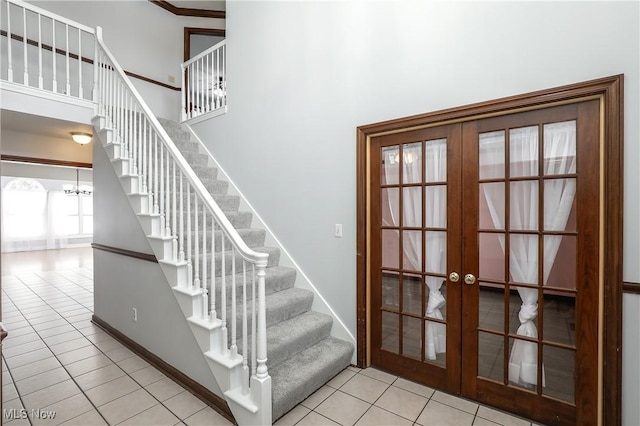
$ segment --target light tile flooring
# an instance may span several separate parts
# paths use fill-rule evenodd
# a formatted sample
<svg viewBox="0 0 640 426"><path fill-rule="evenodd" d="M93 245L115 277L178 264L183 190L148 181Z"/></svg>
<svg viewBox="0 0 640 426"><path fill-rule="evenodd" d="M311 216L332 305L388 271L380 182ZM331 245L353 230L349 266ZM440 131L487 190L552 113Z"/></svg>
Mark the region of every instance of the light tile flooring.
<svg viewBox="0 0 640 426"><path fill-rule="evenodd" d="M230 425L226 419L115 340L91 322L93 299L91 249L70 251L61 250L20 255L2 254L2 319L10 334L2 345L2 385L3 424L12 426L50 424L81 425L176 425ZM350 366L278 421L276 425L496 425L532 425L529 421L413 383L372 368L363 370Z"/></svg>

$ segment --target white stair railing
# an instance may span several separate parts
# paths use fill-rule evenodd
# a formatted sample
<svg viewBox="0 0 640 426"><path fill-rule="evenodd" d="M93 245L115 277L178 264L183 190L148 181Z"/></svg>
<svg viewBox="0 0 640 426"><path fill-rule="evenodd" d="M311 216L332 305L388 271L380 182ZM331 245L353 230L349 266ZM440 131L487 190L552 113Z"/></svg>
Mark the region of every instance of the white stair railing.
<svg viewBox="0 0 640 426"><path fill-rule="evenodd" d="M270 379L267 368L265 289L265 270L269 255L251 250L244 242L148 107L103 42L102 31L98 26L96 33L95 101L97 105L97 115L103 116L119 142L118 154L126 173L138 177L137 192L147 196L147 206L143 207L149 214L159 216L160 224L157 236L170 243L169 255L163 261L187 268L187 279L178 285L191 294L200 292L202 299L201 308L194 311L195 320L221 326L220 339L217 345L212 344L212 350L232 360L241 360L242 378L240 389L224 389L250 398L264 413L271 414ZM237 347L237 311L241 312L242 348ZM226 297L225 277L230 274L233 297ZM242 298L235 299L236 284L242 287ZM269 395L268 406L264 406L264 395ZM235 275L239 263L243 274ZM216 277L220 277L220 288L216 289ZM249 323L254 331L248 336ZM218 290L220 300L216 301L215 296ZM227 303L231 304L229 317ZM227 335L230 324L231 336Z"/></svg>
<svg viewBox="0 0 640 426"><path fill-rule="evenodd" d="M182 71L182 121L226 108L226 41L224 40L185 62L181 65Z"/></svg>
<svg viewBox="0 0 640 426"><path fill-rule="evenodd" d="M50 92L66 95L73 98L91 100L91 91L93 84L93 75L94 41L95 33L93 29L20 0L0 0L0 25L2 29L0 33L0 79L9 82Z"/></svg>

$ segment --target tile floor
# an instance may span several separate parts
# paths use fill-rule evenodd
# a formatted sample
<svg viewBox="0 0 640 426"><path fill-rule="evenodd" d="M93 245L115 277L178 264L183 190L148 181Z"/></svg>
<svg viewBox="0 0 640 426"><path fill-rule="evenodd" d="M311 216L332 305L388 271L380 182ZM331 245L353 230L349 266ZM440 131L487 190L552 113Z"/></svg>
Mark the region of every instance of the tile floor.
<svg viewBox="0 0 640 426"><path fill-rule="evenodd" d="M230 425L226 419L115 340L91 322L93 299L91 248L83 252L68 252L74 256L85 256L81 262L70 261L38 263L38 253L28 257L31 267L16 268L17 257L3 256L3 274L7 272L6 262L15 263L2 278L2 320L10 334L3 344L2 361L2 385L3 424L12 426L49 424L80 425ZM532 425L529 421L407 381L375 369L360 369L349 367L278 421L276 425L497 425ZM57 254L64 257L64 249Z"/></svg>

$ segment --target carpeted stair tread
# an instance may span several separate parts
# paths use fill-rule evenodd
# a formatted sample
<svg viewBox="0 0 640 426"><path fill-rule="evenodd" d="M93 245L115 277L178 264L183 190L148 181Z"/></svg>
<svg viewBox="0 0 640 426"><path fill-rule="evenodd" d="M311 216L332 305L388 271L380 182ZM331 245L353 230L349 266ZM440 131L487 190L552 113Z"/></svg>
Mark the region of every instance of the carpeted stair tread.
<svg viewBox="0 0 640 426"><path fill-rule="evenodd" d="M272 293L265 296L266 306L266 325L268 327L297 316L310 310L313 300L313 293L307 290L295 288L288 289ZM237 305L236 317L238 332L238 337L241 337L240 331L242 328L242 316L241 305ZM229 320L232 318L230 304L228 304L227 317ZM218 312L221 310L219 298L216 302L216 308ZM248 329L251 330L251 315L248 318ZM229 323L227 328L232 329Z"/></svg>
<svg viewBox="0 0 640 426"><path fill-rule="evenodd" d="M350 365L354 348L351 343L332 337L328 337L268 370L272 380L272 418L276 420L293 408L326 383L341 371Z"/></svg>
<svg viewBox="0 0 640 426"><path fill-rule="evenodd" d="M238 229L236 230L241 238L249 248L264 246L266 232L264 229L252 228L248 228L244 229ZM214 245L215 252L220 252L222 248L221 238L223 234L221 230L217 229L215 232ZM204 234L201 223L197 234L201 236ZM195 239L196 232L192 224L191 237ZM225 239L225 249L228 249L231 245L228 239ZM208 226L207 233L207 238L210 238L211 228L212 227ZM212 249L210 241L207 248L209 251Z"/></svg>
<svg viewBox="0 0 640 426"><path fill-rule="evenodd" d="M251 212L243 211L238 211L234 212L230 212L225 214L233 226L237 229L243 229L250 228L253 219L253 215Z"/></svg>
<svg viewBox="0 0 640 426"><path fill-rule="evenodd" d="M313 345L329 336L331 329L333 320L330 316L313 311L307 311L297 316L275 324L267 329L268 367L271 368L286 360L297 353Z"/></svg>
<svg viewBox="0 0 640 426"><path fill-rule="evenodd" d="M294 287L296 276L296 270L292 268L279 266L274 266L265 269L265 294L267 295ZM241 300L242 296L242 290L243 276L241 272L235 275L236 293L237 300ZM233 276L227 275L225 279L226 294L230 297L233 284ZM222 277L218 276L215 280L215 286L216 298L219 299L221 293ZM247 273L247 293L249 298L251 294L251 281Z"/></svg>

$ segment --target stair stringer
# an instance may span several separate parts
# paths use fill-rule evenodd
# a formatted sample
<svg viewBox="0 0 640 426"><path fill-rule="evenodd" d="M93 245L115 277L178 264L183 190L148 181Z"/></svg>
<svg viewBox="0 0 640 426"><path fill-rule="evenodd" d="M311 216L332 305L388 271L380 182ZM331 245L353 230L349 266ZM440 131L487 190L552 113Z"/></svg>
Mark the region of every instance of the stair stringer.
<svg viewBox="0 0 640 426"><path fill-rule="evenodd" d="M190 125L203 121L204 118L213 118L198 116L199 120L191 120L187 122L182 122L181 125L189 131L194 139L198 142L200 149L209 156L215 166L218 170L219 180L226 180L229 184L229 193L240 197L241 208L251 212L253 216L252 227L266 230L266 236L265 245L279 248L280 252L280 265L292 268L296 270L296 278L295 287L312 291L314 294L312 310L331 316L334 321L331 331L331 336L350 342L357 347L356 339L339 316L332 308L313 283L264 221L217 161L213 155L204 144L196 132ZM351 361L352 364L357 364L357 353L354 351Z"/></svg>
<svg viewBox="0 0 640 426"><path fill-rule="evenodd" d="M271 388L270 377L263 378L251 377L251 389L243 388L242 382L249 383L248 370L242 366L242 357L236 354L229 354L226 348L227 333L218 320L203 321L196 318L202 318L203 306L202 298L204 292L200 289L188 287L190 273L187 263L177 259L176 240L163 234L162 216L153 212L150 199L150 194L143 192L139 177L131 172L129 160L117 158L121 152L120 143L116 134L107 124L105 117L96 115L92 121L95 131L112 164L124 191L153 251L192 332L208 364L214 378L238 424L243 425L266 425L272 423Z"/></svg>

